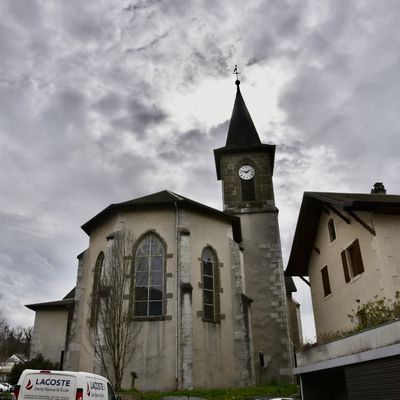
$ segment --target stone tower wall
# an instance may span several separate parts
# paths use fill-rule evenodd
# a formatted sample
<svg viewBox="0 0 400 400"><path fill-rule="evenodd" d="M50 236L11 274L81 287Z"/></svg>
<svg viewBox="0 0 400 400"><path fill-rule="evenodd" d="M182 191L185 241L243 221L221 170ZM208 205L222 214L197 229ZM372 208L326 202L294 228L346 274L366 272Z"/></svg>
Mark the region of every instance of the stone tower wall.
<svg viewBox="0 0 400 400"><path fill-rule="evenodd" d="M244 151L239 153L226 153L221 156L221 176L223 183L224 211L240 217L243 237L242 245L244 249L244 262L246 285L246 293L253 301L251 308L255 369L257 383L282 382L292 380L291 369L292 365L286 297L278 219L278 211L275 206L273 189L271 163L269 154L263 151L249 152ZM253 166L256 172L254 180L256 197L254 201L242 201L241 182L238 172L240 166L247 164ZM264 360L264 368L260 364L260 353Z"/></svg>

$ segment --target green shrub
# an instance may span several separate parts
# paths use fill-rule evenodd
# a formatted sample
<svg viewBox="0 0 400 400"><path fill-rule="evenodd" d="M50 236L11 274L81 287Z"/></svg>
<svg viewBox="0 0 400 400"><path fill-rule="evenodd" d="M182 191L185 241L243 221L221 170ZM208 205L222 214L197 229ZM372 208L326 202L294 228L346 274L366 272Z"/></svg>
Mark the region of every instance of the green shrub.
<svg viewBox="0 0 400 400"><path fill-rule="evenodd" d="M12 369L10 373L7 377L8 382L13 385L17 384L18 380L22 373L26 369L30 369L53 370L58 370L58 363L54 363L49 360L42 358L44 357L40 354L32 359L25 362L15 364Z"/></svg>
<svg viewBox="0 0 400 400"><path fill-rule="evenodd" d="M384 297L380 299L376 296L371 300L364 304L358 306L356 310L352 310L352 314L347 315L355 326L354 331L357 332L383 324L398 319L400 316L400 293L397 291L394 299L388 299Z"/></svg>

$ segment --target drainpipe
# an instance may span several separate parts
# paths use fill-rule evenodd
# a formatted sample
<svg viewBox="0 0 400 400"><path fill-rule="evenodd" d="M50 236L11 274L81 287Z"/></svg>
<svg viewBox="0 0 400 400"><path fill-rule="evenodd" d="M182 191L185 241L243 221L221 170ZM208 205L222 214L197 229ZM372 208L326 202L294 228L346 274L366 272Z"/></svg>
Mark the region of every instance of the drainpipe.
<svg viewBox="0 0 400 400"><path fill-rule="evenodd" d="M176 389L177 391L179 388L179 319L180 321L179 314L179 299L180 295L179 276L179 234L178 229L179 219L177 201L174 202L175 208L175 217L176 251L176 296L175 300L176 304L176 345L176 369L175 373Z"/></svg>
<svg viewBox="0 0 400 400"><path fill-rule="evenodd" d="M304 399L303 382L302 375L300 375L300 391L301 399Z"/></svg>

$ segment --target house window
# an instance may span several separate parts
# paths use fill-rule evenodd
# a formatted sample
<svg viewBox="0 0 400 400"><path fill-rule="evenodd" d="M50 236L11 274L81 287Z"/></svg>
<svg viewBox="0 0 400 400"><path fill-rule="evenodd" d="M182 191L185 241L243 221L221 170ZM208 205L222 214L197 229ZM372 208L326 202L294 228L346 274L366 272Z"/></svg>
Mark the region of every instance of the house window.
<svg viewBox="0 0 400 400"><path fill-rule="evenodd" d="M347 283L354 277L363 273L364 271L363 263L358 239L356 239L349 247L341 252L341 255L345 280Z"/></svg>
<svg viewBox="0 0 400 400"><path fill-rule="evenodd" d="M241 185L242 201L252 201L256 200L255 191L255 178L248 180L241 180Z"/></svg>
<svg viewBox="0 0 400 400"><path fill-rule="evenodd" d="M97 258L95 265L93 284L92 295L92 304L91 311L90 326L95 326L97 322L98 314L98 307L100 287L101 274L104 266L104 262L105 258L103 252L100 252Z"/></svg>
<svg viewBox="0 0 400 400"><path fill-rule="evenodd" d="M145 317L162 316L164 312L163 308L164 294L164 247L160 239L155 234L149 234L144 236L138 245L135 256L135 273L134 296L134 316L141 316Z"/></svg>
<svg viewBox="0 0 400 400"><path fill-rule="evenodd" d="M203 299L203 320L211 322L216 322L217 318L217 315L219 315L219 302L218 279L218 263L216 255L214 251L210 248L203 249L202 258L202 277Z"/></svg>
<svg viewBox="0 0 400 400"><path fill-rule="evenodd" d="M331 290L329 276L328 271L328 267L326 266L322 268L321 273L322 280L324 293L324 296L327 296L332 293Z"/></svg>
<svg viewBox="0 0 400 400"><path fill-rule="evenodd" d="M329 219L328 224L328 230L329 234L330 242L333 242L336 238L336 232L334 223L333 219Z"/></svg>

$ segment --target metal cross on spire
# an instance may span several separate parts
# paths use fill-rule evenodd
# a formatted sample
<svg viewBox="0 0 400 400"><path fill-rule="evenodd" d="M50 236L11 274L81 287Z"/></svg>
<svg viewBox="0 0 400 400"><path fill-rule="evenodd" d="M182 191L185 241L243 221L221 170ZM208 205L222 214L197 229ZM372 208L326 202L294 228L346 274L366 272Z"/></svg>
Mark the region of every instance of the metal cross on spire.
<svg viewBox="0 0 400 400"><path fill-rule="evenodd" d="M238 72L238 69L236 64L233 71L233 74L237 75L236 76L236 82L234 83L240 83L239 78L240 72Z"/></svg>

